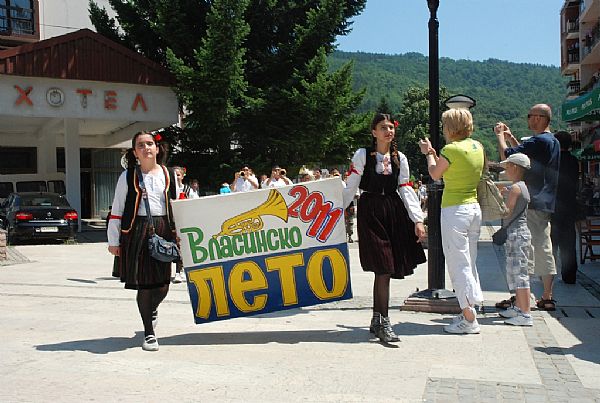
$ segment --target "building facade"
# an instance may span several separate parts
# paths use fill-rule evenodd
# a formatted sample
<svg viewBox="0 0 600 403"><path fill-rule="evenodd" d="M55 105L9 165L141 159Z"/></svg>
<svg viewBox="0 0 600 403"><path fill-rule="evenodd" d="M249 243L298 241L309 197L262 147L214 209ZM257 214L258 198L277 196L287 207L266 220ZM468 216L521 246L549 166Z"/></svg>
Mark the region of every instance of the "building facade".
<svg viewBox="0 0 600 403"><path fill-rule="evenodd" d="M0 191L19 190L12 185L20 178L24 186L39 179L51 181L64 177L66 197L82 218L100 217L111 204L117 178L123 169L120 162L124 148L129 147L131 137L137 132L155 130L178 123L178 102L171 87L174 83L172 75L161 66L137 53L111 41L88 29L61 28L71 32L41 40L43 30L48 33L50 25L61 26L60 20L53 24L39 25L50 20L40 12L45 9L35 0L0 0L0 58ZM88 1L62 1L63 3L82 4ZM69 12L61 10L68 14L67 25L71 21Z"/></svg>
<svg viewBox="0 0 600 403"><path fill-rule="evenodd" d="M565 101L561 108L561 114L562 120L568 123L577 149L574 153L579 157L584 178L597 183L595 185L600 187L600 55L600 0L566 0L561 10L561 73L570 78L567 84L567 92Z"/></svg>

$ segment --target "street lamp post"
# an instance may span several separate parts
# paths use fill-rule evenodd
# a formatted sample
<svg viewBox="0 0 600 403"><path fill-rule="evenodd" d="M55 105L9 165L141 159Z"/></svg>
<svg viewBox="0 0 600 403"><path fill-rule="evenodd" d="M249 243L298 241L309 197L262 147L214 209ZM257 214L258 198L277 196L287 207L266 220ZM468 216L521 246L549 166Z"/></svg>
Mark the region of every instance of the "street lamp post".
<svg viewBox="0 0 600 403"><path fill-rule="evenodd" d="M440 291L445 291L445 276L444 257L441 240L441 228L440 221L441 199L444 186L442 180L434 181L428 185L428 291L435 297L453 297L444 292L440 295ZM439 5L439 0L428 0L428 6L430 13L430 18L428 23L429 33L429 120L430 140L433 148L439 153L440 147L439 123L440 119L439 100L439 62L438 33L439 23L437 17L437 12Z"/></svg>
<svg viewBox="0 0 600 403"><path fill-rule="evenodd" d="M442 179L430 183L427 187L428 198L427 203L428 247L428 289L412 294L405 302L402 309L407 310L446 313L457 313L461 311L453 292L445 289L445 262L442 245L440 218L441 212L441 201L444 185ZM427 0L430 16L428 25L429 29L429 121L430 139L432 146L438 152L440 148L440 142L439 123L440 119L439 80L439 66L438 33L439 23L437 19L437 12L439 5L439 0Z"/></svg>

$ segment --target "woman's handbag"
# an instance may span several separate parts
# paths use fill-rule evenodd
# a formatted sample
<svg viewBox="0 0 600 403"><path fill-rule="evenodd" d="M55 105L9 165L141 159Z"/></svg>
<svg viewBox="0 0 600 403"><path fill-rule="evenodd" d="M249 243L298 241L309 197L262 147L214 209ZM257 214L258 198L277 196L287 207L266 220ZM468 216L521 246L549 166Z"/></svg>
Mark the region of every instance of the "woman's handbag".
<svg viewBox="0 0 600 403"><path fill-rule="evenodd" d="M500 191L491 178L489 174L488 163L484 149L484 165L481 177L477 187L477 197L480 207L482 215L482 221L492 221L500 219L506 216L508 209L500 192Z"/></svg>
<svg viewBox="0 0 600 403"><path fill-rule="evenodd" d="M486 172L480 179L477 189L477 194L478 202L480 206L482 214L482 221L492 221L503 218L507 214L508 210L505 204L502 196L498 188Z"/></svg>
<svg viewBox="0 0 600 403"><path fill-rule="evenodd" d="M503 226L497 231L492 235L492 242L497 245L502 245L506 242L508 235L508 229L512 224L515 220L521 216L525 210L525 208L511 220L507 226Z"/></svg>
<svg viewBox="0 0 600 403"><path fill-rule="evenodd" d="M141 170L138 165L136 168L140 187L142 191L142 196L145 202L146 214L150 236L148 240L148 246L151 257L158 261L167 263L169 262L173 262L180 259L180 251L176 243L172 241L168 241L156 234L153 220Z"/></svg>

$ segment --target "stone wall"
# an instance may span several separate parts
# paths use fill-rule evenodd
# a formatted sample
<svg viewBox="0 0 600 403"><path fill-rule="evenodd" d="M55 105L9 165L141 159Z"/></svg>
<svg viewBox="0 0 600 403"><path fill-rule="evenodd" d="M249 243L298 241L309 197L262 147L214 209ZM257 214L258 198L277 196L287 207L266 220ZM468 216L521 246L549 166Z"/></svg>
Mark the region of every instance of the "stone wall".
<svg viewBox="0 0 600 403"><path fill-rule="evenodd" d="M0 261L8 259L7 258L7 232L4 230L0 229Z"/></svg>

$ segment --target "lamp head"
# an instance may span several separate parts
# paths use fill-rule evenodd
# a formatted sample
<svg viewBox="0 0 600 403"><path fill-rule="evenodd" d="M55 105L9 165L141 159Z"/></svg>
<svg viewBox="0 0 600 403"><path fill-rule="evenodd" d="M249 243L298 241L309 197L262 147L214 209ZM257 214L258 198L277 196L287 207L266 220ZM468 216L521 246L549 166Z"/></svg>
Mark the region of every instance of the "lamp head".
<svg viewBox="0 0 600 403"><path fill-rule="evenodd" d="M470 109L476 105L476 101L471 97L464 95L460 94L451 97L445 100L444 103L449 109L459 109L463 108L466 109Z"/></svg>

